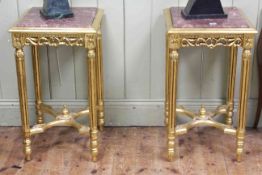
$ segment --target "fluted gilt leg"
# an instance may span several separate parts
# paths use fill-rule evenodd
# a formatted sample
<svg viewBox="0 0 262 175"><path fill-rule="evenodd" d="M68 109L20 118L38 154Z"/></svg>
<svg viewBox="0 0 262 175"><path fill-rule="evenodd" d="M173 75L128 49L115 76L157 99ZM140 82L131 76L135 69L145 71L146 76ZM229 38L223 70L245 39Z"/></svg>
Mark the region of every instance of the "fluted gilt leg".
<svg viewBox="0 0 262 175"><path fill-rule="evenodd" d="M238 118L238 122L237 135L236 134L237 140L237 161L241 161L243 152L244 144L245 131L246 119L246 114L248 97L249 87L249 80L250 68L251 50L253 43L253 39L251 36L250 38L246 37L245 38L243 46L242 61L241 76L241 80L240 87L241 85L239 104Z"/></svg>
<svg viewBox="0 0 262 175"><path fill-rule="evenodd" d="M40 61L39 50L39 46L32 46L32 52L33 68L34 82L35 90L35 94L36 102L35 100L36 111L37 119L37 123L40 124L44 123L43 114L41 110L42 99L41 88L40 68Z"/></svg>
<svg viewBox="0 0 262 175"><path fill-rule="evenodd" d="M228 83L227 100L228 109L226 119L226 124L228 125L232 125L233 114L234 106L234 97L235 83L236 75L237 57L237 47L232 46L230 49L230 55L229 68Z"/></svg>
<svg viewBox="0 0 262 175"><path fill-rule="evenodd" d="M23 142L24 144L24 149L25 159L27 160L31 160L31 147L30 132L30 128L28 112L27 90L26 79L25 67L25 63L23 47L19 44L15 47L16 49L15 55L16 59L16 63L17 77L19 93L20 109L21 114L22 128L24 140Z"/></svg>
<svg viewBox="0 0 262 175"><path fill-rule="evenodd" d="M92 158L93 161L97 161L98 149L98 138L97 119L97 99L96 78L96 39L94 36L90 36L89 42L93 42L89 44L87 48L88 64L88 81L89 89L88 93L89 101L90 129L90 146Z"/></svg>
<svg viewBox="0 0 262 175"><path fill-rule="evenodd" d="M177 79L178 65L179 57L178 50L176 49L170 51L169 60L170 58L169 75L170 75L169 78L169 110L168 117L169 115L168 122L168 160L171 161L174 159L175 151L175 141L176 135L175 131L176 125L176 104L177 84Z"/></svg>
<svg viewBox="0 0 262 175"><path fill-rule="evenodd" d="M104 126L105 121L104 120L104 99L103 76L103 65L102 48L102 37L101 33L99 33L97 41L97 76L97 87L98 91L97 93L98 101L97 99L98 107L98 126L100 131L102 131Z"/></svg>
<svg viewBox="0 0 262 175"><path fill-rule="evenodd" d="M165 81L165 124L167 127L168 123L168 117L169 105L168 100L169 102L169 82L168 84L169 80L168 78L169 76L169 61L170 61L169 57L169 53L168 38L168 34L166 37L166 66Z"/></svg>

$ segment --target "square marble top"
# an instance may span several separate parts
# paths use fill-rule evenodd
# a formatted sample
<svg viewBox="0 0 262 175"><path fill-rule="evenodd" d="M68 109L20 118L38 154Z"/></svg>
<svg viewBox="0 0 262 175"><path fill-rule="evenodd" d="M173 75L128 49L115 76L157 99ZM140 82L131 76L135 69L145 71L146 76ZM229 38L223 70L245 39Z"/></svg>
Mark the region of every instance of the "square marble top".
<svg viewBox="0 0 262 175"><path fill-rule="evenodd" d="M171 7L170 10L172 19L173 27L178 28L249 28L253 26L250 26L247 20L243 15L237 8L233 7L224 8L225 13L228 14L228 18L220 19L197 19L187 20L182 17L181 12L183 8L175 7Z"/></svg>
<svg viewBox="0 0 262 175"><path fill-rule="evenodd" d="M72 8L73 14L74 12L74 17L70 18L56 19L49 19L47 20L43 18L40 14L40 7L32 7L25 15L16 25L16 27L40 28L88 28L92 27L92 25L97 13L97 8L91 7L78 7Z"/></svg>

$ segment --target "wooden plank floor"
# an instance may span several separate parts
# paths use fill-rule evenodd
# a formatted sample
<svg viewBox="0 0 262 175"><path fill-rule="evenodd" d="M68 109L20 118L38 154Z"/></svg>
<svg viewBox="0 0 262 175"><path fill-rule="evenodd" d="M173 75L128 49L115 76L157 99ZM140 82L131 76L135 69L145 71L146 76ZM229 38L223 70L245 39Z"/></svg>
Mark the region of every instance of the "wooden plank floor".
<svg viewBox="0 0 262 175"><path fill-rule="evenodd" d="M31 161L27 162L23 160L22 143L20 128L16 127L0 127L0 174L3 175L59 175L86 175L90 174L105 175L131 175L135 174L146 175L167 175L171 174L194 175L262 175L262 130L247 130L244 158L243 162L237 163L235 157L235 139L231 136L222 134L222 132L212 128L196 128L192 130L187 135L181 136L177 139L178 148L176 154L177 159L173 162L168 162L165 157L166 141L166 135L164 127L152 127L106 128L104 132L100 134L100 151L99 160L96 164L90 161L89 147L86 145L88 138L83 136L79 136L74 129L64 127L51 129L41 135L35 136L32 143L33 157Z"/></svg>

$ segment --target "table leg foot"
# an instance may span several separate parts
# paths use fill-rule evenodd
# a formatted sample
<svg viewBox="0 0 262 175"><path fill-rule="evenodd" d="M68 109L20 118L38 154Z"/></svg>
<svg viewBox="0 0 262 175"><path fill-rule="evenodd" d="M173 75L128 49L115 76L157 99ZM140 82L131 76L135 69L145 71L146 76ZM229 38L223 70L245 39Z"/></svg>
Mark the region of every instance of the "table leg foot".
<svg viewBox="0 0 262 175"><path fill-rule="evenodd" d="M93 162L97 162L97 156L92 156L92 160Z"/></svg>
<svg viewBox="0 0 262 175"><path fill-rule="evenodd" d="M170 132L169 130L168 137L168 159L169 161L173 161L175 156L175 132L176 131L172 130Z"/></svg>
<svg viewBox="0 0 262 175"><path fill-rule="evenodd" d="M239 163L242 159L242 156L244 148L244 137L245 133L244 131L240 131L238 132L237 133L237 153L236 151L237 156L237 160Z"/></svg>
<svg viewBox="0 0 262 175"><path fill-rule="evenodd" d="M237 162L241 162L242 160L242 156L243 155L239 154L237 156Z"/></svg>
<svg viewBox="0 0 262 175"><path fill-rule="evenodd" d="M97 138L98 140L97 133L98 135L98 130L94 129L90 131L90 143L91 151L92 161L95 161L93 162L97 161L98 150L97 146L98 148L98 142Z"/></svg>
<svg viewBox="0 0 262 175"><path fill-rule="evenodd" d="M24 148L25 158L27 161L31 160L31 142L30 138L26 138L25 140L24 138Z"/></svg>

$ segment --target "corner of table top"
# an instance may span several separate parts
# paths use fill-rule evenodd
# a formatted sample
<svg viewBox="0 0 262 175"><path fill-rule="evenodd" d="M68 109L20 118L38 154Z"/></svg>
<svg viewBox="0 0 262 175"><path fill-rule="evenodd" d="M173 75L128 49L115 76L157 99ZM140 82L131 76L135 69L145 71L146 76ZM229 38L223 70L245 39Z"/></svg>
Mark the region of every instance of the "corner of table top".
<svg viewBox="0 0 262 175"><path fill-rule="evenodd" d="M164 9L163 13L164 11L164 16L166 24L167 31L169 34L169 32L173 27L172 23L172 19L170 11L170 8L168 8Z"/></svg>

